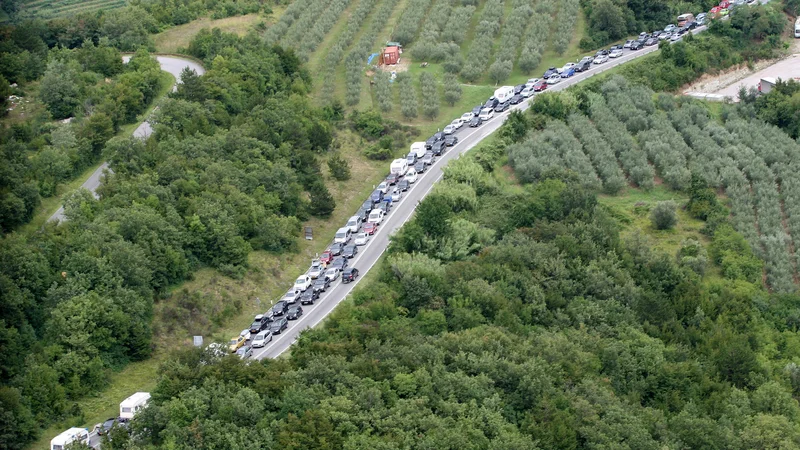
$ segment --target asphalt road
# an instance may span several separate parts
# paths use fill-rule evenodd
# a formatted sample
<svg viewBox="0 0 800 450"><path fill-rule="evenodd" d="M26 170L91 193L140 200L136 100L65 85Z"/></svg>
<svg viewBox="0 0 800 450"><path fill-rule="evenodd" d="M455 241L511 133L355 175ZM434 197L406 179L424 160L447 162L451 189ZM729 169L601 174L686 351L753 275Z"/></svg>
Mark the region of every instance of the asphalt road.
<svg viewBox="0 0 800 450"><path fill-rule="evenodd" d="M412 215L417 205L441 178L443 168L452 160L467 152L500 127L511 111L527 109L532 98L518 105L514 105L506 113L495 113L494 118L477 128L470 128L465 125L455 133L459 140L458 144L450 148L427 169L404 195L400 201L395 203L375 234L365 246L360 246L358 254L350 260L349 267L356 267L360 272L360 276L354 283L344 284L337 280L331 286L313 305L303 305L304 314L297 320L289 321L289 327L277 336L264 348L254 349L253 358L258 359L277 357L289 348L303 330L316 326L341 302L348 296L361 279L375 264L388 246L390 236L407 222ZM658 45L653 45L634 52L626 49L623 55L600 65L592 65L591 69L548 87L548 91L557 91L562 90L633 59L646 55L658 50ZM699 27L691 32L697 34L707 27Z"/></svg>
<svg viewBox="0 0 800 450"><path fill-rule="evenodd" d="M176 83L171 90L175 91L180 80L180 76L183 69L187 67L193 69L200 75L205 74L205 69L200 65L192 60L169 56L157 56L161 69L173 75L176 79ZM97 197L96 190L100 185L102 177L106 171L112 172L107 163L101 164L80 187L90 191ZM152 129L147 121L143 121L136 129L133 133L133 137L146 138L152 133ZM47 221L64 220L64 209L62 205ZM126 63L130 60L131 56L123 56L123 61Z"/></svg>

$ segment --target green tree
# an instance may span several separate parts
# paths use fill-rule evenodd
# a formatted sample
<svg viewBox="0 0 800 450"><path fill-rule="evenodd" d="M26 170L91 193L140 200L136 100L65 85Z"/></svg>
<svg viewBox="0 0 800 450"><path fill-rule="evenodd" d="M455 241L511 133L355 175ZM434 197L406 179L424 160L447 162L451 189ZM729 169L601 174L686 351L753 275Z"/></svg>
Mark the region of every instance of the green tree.
<svg viewBox="0 0 800 450"><path fill-rule="evenodd" d="M336 203L326 186L320 181L316 181L310 188L310 213L315 216L320 217L329 217L336 207Z"/></svg>
<svg viewBox="0 0 800 450"><path fill-rule="evenodd" d="M375 94L378 102L378 106L382 112L387 112L391 111L393 106L392 85L394 83L390 83L389 77L383 72L379 72L375 77Z"/></svg>
<svg viewBox="0 0 800 450"><path fill-rule="evenodd" d="M452 210L448 202L443 196L437 195L430 195L417 206L416 213L416 220L428 235L435 238L440 238L445 236L449 230L449 224L448 219L452 214Z"/></svg>
<svg viewBox="0 0 800 450"><path fill-rule="evenodd" d="M676 204L672 201L660 201L652 211L650 215L651 225L658 230L665 230L673 228L677 223L678 220L676 210Z"/></svg>
<svg viewBox="0 0 800 450"><path fill-rule="evenodd" d="M459 101L462 95L462 88L458 80L456 75L451 73L444 74L444 97L447 102L452 106Z"/></svg>
<svg viewBox="0 0 800 450"><path fill-rule="evenodd" d="M418 97L417 92L413 84L411 76L406 73L399 73L396 80L398 84L401 107L401 112L406 119L411 119L417 117L418 113Z"/></svg>
<svg viewBox="0 0 800 450"><path fill-rule="evenodd" d="M507 79L510 74L513 67L511 60L502 60L498 59L491 64L489 68L489 78L497 84Z"/></svg>
<svg viewBox="0 0 800 450"><path fill-rule="evenodd" d="M440 97L436 80L432 74L428 72L423 72L420 76L420 82L422 93L422 102L423 114L429 119L433 119L438 115L439 111Z"/></svg>
<svg viewBox="0 0 800 450"><path fill-rule="evenodd" d="M39 95L42 100L46 105L54 119L62 119L67 118L73 115L76 108L81 102L80 94L81 86L76 70L71 65L59 60L54 60L49 63L44 76L41 81Z"/></svg>
<svg viewBox="0 0 800 450"><path fill-rule="evenodd" d="M337 152L337 153L332 154L327 163L331 174L336 180L343 181L350 179L350 163L346 160Z"/></svg>

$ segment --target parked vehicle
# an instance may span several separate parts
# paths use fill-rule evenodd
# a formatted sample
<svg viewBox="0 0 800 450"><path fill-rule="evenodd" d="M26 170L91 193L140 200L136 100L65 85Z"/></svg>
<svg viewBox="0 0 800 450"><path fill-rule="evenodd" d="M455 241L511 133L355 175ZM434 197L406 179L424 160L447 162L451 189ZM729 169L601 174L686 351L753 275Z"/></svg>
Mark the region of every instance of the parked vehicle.
<svg viewBox="0 0 800 450"><path fill-rule="evenodd" d="M328 249L333 257L340 255L343 248L345 244L339 243L332 243L328 248Z"/></svg>
<svg viewBox="0 0 800 450"><path fill-rule="evenodd" d="M669 24L665 27L663 31L668 33L672 33L673 31L677 29L678 26L682 26L683 25L679 20L679 25L677 26L674 24Z"/></svg>
<svg viewBox="0 0 800 450"><path fill-rule="evenodd" d="M345 243L349 242L351 234L350 228L346 227L341 227L336 233L334 238L334 242L337 243Z"/></svg>
<svg viewBox="0 0 800 450"><path fill-rule="evenodd" d="M451 147L456 145L458 141L458 137L454 135L450 135L449 137L448 135L444 142L446 146Z"/></svg>
<svg viewBox="0 0 800 450"><path fill-rule="evenodd" d="M286 317L281 317L281 318L273 322L270 327L270 331L273 335L276 334L281 334L284 330L288 328L288 321Z"/></svg>
<svg viewBox="0 0 800 450"><path fill-rule="evenodd" d="M625 40L627 41L623 44L623 48L630 48L631 44L635 41L633 40Z"/></svg>
<svg viewBox="0 0 800 450"><path fill-rule="evenodd" d="M483 121L484 120L479 117L474 117L469 123L469 127L474 128L475 128L481 125Z"/></svg>
<svg viewBox="0 0 800 450"><path fill-rule="evenodd" d="M638 41L634 41L631 45L630 50L635 51L641 49L643 45L642 43Z"/></svg>
<svg viewBox="0 0 800 450"><path fill-rule="evenodd" d="M493 109L500 103L496 98L492 97L484 104L484 109Z"/></svg>
<svg viewBox="0 0 800 450"><path fill-rule="evenodd" d="M526 86L520 94L523 98L529 98L534 95L534 92L533 85L529 86Z"/></svg>
<svg viewBox="0 0 800 450"><path fill-rule="evenodd" d="M417 172L412 168L413 169L409 170L404 178L404 180L409 182L410 183L415 183L418 177Z"/></svg>
<svg viewBox="0 0 800 450"><path fill-rule="evenodd" d="M327 264L331 262L333 258L333 254L328 250L325 250L320 257L320 261L325 264Z"/></svg>
<svg viewBox="0 0 800 450"><path fill-rule="evenodd" d="M381 223L384 217L384 213L383 210L379 209L374 209L370 214L369 218L368 219L368 223L372 223L378 225Z"/></svg>
<svg viewBox="0 0 800 450"><path fill-rule="evenodd" d="M414 169L417 174L422 173L426 170L427 164L425 164L422 160L418 160L416 164L414 165Z"/></svg>
<svg viewBox="0 0 800 450"><path fill-rule="evenodd" d="M461 117L462 125L468 123L474 116L475 115L471 112L463 113Z"/></svg>
<svg viewBox="0 0 800 450"><path fill-rule="evenodd" d="M602 64L608 61L608 57L604 55L602 55L594 59L593 64L597 65Z"/></svg>
<svg viewBox="0 0 800 450"><path fill-rule="evenodd" d="M623 55L623 54L622 50L618 49L614 49L616 50L611 51L609 55L607 55L611 58L617 58Z"/></svg>
<svg viewBox="0 0 800 450"><path fill-rule="evenodd" d="M461 118L459 118L453 120L450 125L454 126L456 129L460 129L463 126L464 122Z"/></svg>
<svg viewBox="0 0 800 450"><path fill-rule="evenodd" d="M480 113L484 107L485 106L481 104L473 108L472 113L474 117L477 117Z"/></svg>
<svg viewBox="0 0 800 450"><path fill-rule="evenodd" d="M434 157L433 151L429 151L422 157L421 162L425 164L426 165L432 165Z"/></svg>
<svg viewBox="0 0 800 450"><path fill-rule="evenodd" d="M440 141L433 145L431 149L431 153L435 156L439 156L445 151L446 147L446 138L444 141ZM426 157L423 157L423 162L424 162ZM448 137L450 136L449 134Z"/></svg>
<svg viewBox="0 0 800 450"><path fill-rule="evenodd" d="M326 278L325 279L324 275L315 280L311 290L317 293L325 292L330 285L330 281Z"/></svg>
<svg viewBox="0 0 800 450"><path fill-rule="evenodd" d="M395 188L392 192L390 196L391 199L393 203L396 202L400 201L402 197L402 192L399 188Z"/></svg>
<svg viewBox="0 0 800 450"><path fill-rule="evenodd" d="M395 175L400 176L404 175L408 168L408 161L405 159L395 159L390 166L390 173Z"/></svg>
<svg viewBox="0 0 800 450"><path fill-rule="evenodd" d="M264 347L268 343L272 341L272 335L268 329L263 331L262 331L255 336L252 341L252 347L256 348L260 348Z"/></svg>
<svg viewBox="0 0 800 450"><path fill-rule="evenodd" d="M441 132L437 132L427 140L426 139L425 146L426 150L431 148L434 143L444 139L445 134Z"/></svg>
<svg viewBox="0 0 800 450"><path fill-rule="evenodd" d="M252 357L252 347L250 346L243 346L242 348L238 349L236 353L239 358L242 359L247 359L251 357Z"/></svg>
<svg viewBox="0 0 800 450"><path fill-rule="evenodd" d="M547 84L550 85L558 84L561 80L561 76L557 74L556 74L547 79Z"/></svg>
<svg viewBox="0 0 800 450"><path fill-rule="evenodd" d="M563 72L569 69L574 67L576 64L577 63L569 62L562 66L561 68L557 69L559 74L563 74Z"/></svg>
<svg viewBox="0 0 800 450"><path fill-rule="evenodd" d="M562 78L568 78L574 76L575 72L575 68L576 67L572 66L571 67L565 68L561 71L560 76Z"/></svg>
<svg viewBox="0 0 800 450"><path fill-rule="evenodd" d="M314 279L318 278L323 271L322 262L318 259L316 259L312 261L312 265L307 273L310 278Z"/></svg>
<svg viewBox="0 0 800 450"><path fill-rule="evenodd" d="M479 118L484 122L490 120L494 115L494 110L489 108L486 108L481 111Z"/></svg>
<svg viewBox="0 0 800 450"><path fill-rule="evenodd" d="M581 60L575 67L575 71L578 72L583 72L590 69L591 67L591 61L593 60Z"/></svg>
<svg viewBox="0 0 800 450"><path fill-rule="evenodd" d="M319 291L317 291L312 288L304 292L300 298L300 304L304 305L307 304L313 304L319 297ZM293 308L297 306L293 306L289 308L289 312ZM324 278L329 282L331 281L325 276ZM327 276L327 270L326 273ZM287 313L288 315L288 310Z"/></svg>
<svg viewBox="0 0 800 450"><path fill-rule="evenodd" d="M257 334L269 326L268 325L271 320L262 314L260 314L255 316L254 321L251 325L249 330L252 335Z"/></svg>
<svg viewBox="0 0 800 450"><path fill-rule="evenodd" d="M660 34L658 39L661 40L667 40L671 38L673 33L667 32Z"/></svg>
<svg viewBox="0 0 800 450"><path fill-rule="evenodd" d="M549 67L544 73L542 77L543 79L547 79L553 75L558 73L558 71L556 67Z"/></svg>
<svg viewBox="0 0 800 450"><path fill-rule="evenodd" d="M338 257L333 261L332 266L332 268L337 268L341 272L348 264L348 259L343 257Z"/></svg>
<svg viewBox="0 0 800 450"><path fill-rule="evenodd" d="M367 244L368 242L368 235L365 233L360 233L355 237L354 242L354 244L358 246L362 246Z"/></svg>
<svg viewBox="0 0 800 450"><path fill-rule="evenodd" d="M118 420L118 418L115 417L106 419L104 422L95 425L92 431L99 436L107 435L111 430L115 426L119 426L123 423Z"/></svg>
<svg viewBox="0 0 800 450"><path fill-rule="evenodd" d="M358 277L359 273L358 269L351 267L345 269L342 275L342 283L349 283L354 281Z"/></svg>
<svg viewBox="0 0 800 450"><path fill-rule="evenodd" d="M500 103L504 103L514 95L514 86L501 86L495 90L494 94L494 98Z"/></svg>
<svg viewBox="0 0 800 450"><path fill-rule="evenodd" d="M681 37L681 35L676 33L671 36L670 40L674 42L675 41L679 40Z"/></svg>
<svg viewBox="0 0 800 450"><path fill-rule="evenodd" d="M50 446L51 450L64 450L71 444L82 444L89 445L89 430L84 428L73 427L61 433L50 441Z"/></svg>
<svg viewBox="0 0 800 450"><path fill-rule="evenodd" d="M398 184L398 189L403 192L407 191L410 187L410 182L406 179L402 179Z"/></svg>
<svg viewBox="0 0 800 450"><path fill-rule="evenodd" d="M546 90L548 88L548 84L545 80L541 80L534 85L534 91L539 92Z"/></svg>
<svg viewBox="0 0 800 450"><path fill-rule="evenodd" d="M299 297L299 292L293 290L293 289L284 294L284 296L280 299L290 304L292 304L296 302L298 297Z"/></svg>
<svg viewBox="0 0 800 450"><path fill-rule="evenodd" d="M229 342L229 349L231 353L235 353L246 341L246 340L245 336L240 335L231 339Z"/></svg>
<svg viewBox="0 0 800 450"><path fill-rule="evenodd" d="M382 201L384 193L380 190L376 189L377 190L373 191L370 197L373 206L381 201ZM364 205L365 207L366 205L366 201Z"/></svg>
<svg viewBox="0 0 800 450"><path fill-rule="evenodd" d="M351 233L357 233L361 225L362 220L361 217L357 216L351 216L346 225L349 229L350 229Z"/></svg>
<svg viewBox="0 0 800 450"><path fill-rule="evenodd" d="M514 86L513 91L513 95L517 95L521 93L521 91L525 88L525 84L522 84Z"/></svg>
<svg viewBox="0 0 800 450"><path fill-rule="evenodd" d="M507 101L506 102L500 103L494 108L494 111L500 113L507 111L510 107L510 103L511 102Z"/></svg>
<svg viewBox="0 0 800 450"><path fill-rule="evenodd" d="M794 25L794 37L796 38L800 38L800 17L798 17Z"/></svg>
<svg viewBox="0 0 800 450"><path fill-rule="evenodd" d="M367 222L363 224L363 230L366 234L371 236L372 235L377 231L377 226L375 223Z"/></svg>
<svg viewBox="0 0 800 450"><path fill-rule="evenodd" d="M273 312L275 318L282 316L288 311L289 304L282 300L276 303L272 308L272 312Z"/></svg>
<svg viewBox="0 0 800 450"><path fill-rule="evenodd" d="M399 175L395 173L391 173L386 176L385 180L384 180L387 185L390 186L396 185L400 178L400 175Z"/></svg>
<svg viewBox="0 0 800 450"><path fill-rule="evenodd" d="M151 397L150 393L146 392L137 392L123 400L120 404L120 411L119 418L123 420L129 420L134 418L136 414L137 414L147 406ZM248 338L250 336L240 336L241 337Z"/></svg>
<svg viewBox="0 0 800 450"><path fill-rule="evenodd" d="M645 46L649 46L656 45L658 42L658 38L650 38L645 42Z"/></svg>
<svg viewBox="0 0 800 450"><path fill-rule="evenodd" d="M412 153L409 153L406 158L406 161L409 167L413 167L413 164L415 164L417 159L417 158L416 154Z"/></svg>
<svg viewBox="0 0 800 450"><path fill-rule="evenodd" d="M346 246L342 253L342 256L347 257L345 258L351 259L357 254L358 250L356 245L355 244L351 244L351 245Z"/></svg>
<svg viewBox="0 0 800 450"><path fill-rule="evenodd" d="M678 16L676 22L678 27L683 26L690 22L694 22L696 20L695 19L694 15L690 13L685 13L687 14L682 14ZM698 17L700 16L699 14ZM667 30L670 31L672 30Z"/></svg>
<svg viewBox="0 0 800 450"><path fill-rule="evenodd" d="M302 275L295 280L294 288L295 292L300 292L306 290L311 284L311 278L307 275Z"/></svg>
<svg viewBox="0 0 800 450"><path fill-rule="evenodd" d="M389 183L385 181L383 182L381 182L376 189L376 190L381 192L384 196L388 191L389 187Z"/></svg>
<svg viewBox="0 0 800 450"><path fill-rule="evenodd" d="M458 129L451 124L444 127L443 133L446 135L451 135ZM433 144L436 145L436 143Z"/></svg>
<svg viewBox="0 0 800 450"><path fill-rule="evenodd" d="M303 310L301 306L297 305L298 306L294 306L288 311L287 315L287 319L290 320L297 320L303 314Z"/></svg>
<svg viewBox="0 0 800 450"><path fill-rule="evenodd" d="M425 154L426 147L426 143L424 142L415 142L411 145L410 149L410 153L412 153L418 158Z"/></svg>

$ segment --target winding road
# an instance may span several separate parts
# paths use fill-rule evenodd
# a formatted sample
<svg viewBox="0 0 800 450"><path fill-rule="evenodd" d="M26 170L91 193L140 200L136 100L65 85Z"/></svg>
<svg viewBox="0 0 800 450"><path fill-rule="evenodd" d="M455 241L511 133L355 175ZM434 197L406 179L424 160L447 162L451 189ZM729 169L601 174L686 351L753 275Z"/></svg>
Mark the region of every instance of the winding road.
<svg viewBox="0 0 800 450"><path fill-rule="evenodd" d="M187 67L194 70L199 75L205 74L205 70L201 65L192 60L171 56L157 56L156 58L160 65L162 70L168 72L174 76L177 84L173 85L172 91L177 90L177 85L180 81L181 72ZM89 191L97 197L96 191L100 184L105 171L112 172L106 161L97 168L80 187ZM145 139L152 134L152 129L148 121L144 120L136 129L133 133L133 137ZM47 221L63 221L65 218L63 204ZM122 60L126 63L130 60L131 56L125 55Z"/></svg>

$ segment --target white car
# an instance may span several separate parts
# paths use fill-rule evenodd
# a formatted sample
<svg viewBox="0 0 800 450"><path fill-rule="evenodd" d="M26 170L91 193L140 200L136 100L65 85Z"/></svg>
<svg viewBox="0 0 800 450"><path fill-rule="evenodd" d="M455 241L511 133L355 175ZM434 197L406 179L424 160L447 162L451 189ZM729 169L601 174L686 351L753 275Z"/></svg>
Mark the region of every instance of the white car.
<svg viewBox="0 0 800 450"><path fill-rule="evenodd" d="M520 93L521 97L528 98L534 95L534 90L532 86L528 86L523 89Z"/></svg>
<svg viewBox="0 0 800 450"><path fill-rule="evenodd" d="M321 264L319 260L314 260L313 262L312 260L312 265L307 273L308 275L311 279L315 279L319 277L324 271L324 269Z"/></svg>
<svg viewBox="0 0 800 450"><path fill-rule="evenodd" d="M384 211L381 209L373 209L370 213L367 222L372 223L378 225L383 222L382 221L384 216Z"/></svg>
<svg viewBox="0 0 800 450"><path fill-rule="evenodd" d="M301 275L303 276L298 277L294 285L294 291L299 292L304 291L310 287L312 283L310 276L306 275Z"/></svg>
<svg viewBox="0 0 800 450"><path fill-rule="evenodd" d="M395 188L392 192L390 197L393 203L401 200L402 196L400 189Z"/></svg>
<svg viewBox="0 0 800 450"><path fill-rule="evenodd" d="M288 302L286 303L292 304L296 303L296 302L299 297L299 293L293 290L289 290L281 299L282 300Z"/></svg>
<svg viewBox="0 0 800 450"><path fill-rule="evenodd" d="M626 41L623 46L623 48L630 48L632 43L635 41L631 40L626 40Z"/></svg>
<svg viewBox="0 0 800 450"><path fill-rule="evenodd" d="M559 83L561 80L561 76L557 74L556 74L547 79L547 84L549 85L553 85Z"/></svg>
<svg viewBox="0 0 800 450"><path fill-rule="evenodd" d="M602 64L608 61L608 56L604 55L600 55L594 59L593 64Z"/></svg>
<svg viewBox="0 0 800 450"><path fill-rule="evenodd" d="M666 33L661 33L658 38L660 40L664 40L671 39L672 35L672 33L668 32L664 32Z"/></svg>
<svg viewBox="0 0 800 450"><path fill-rule="evenodd" d="M272 335L269 330L265 330L260 332L253 338L252 343L252 347L256 348L260 348L264 347L267 343L272 341Z"/></svg>
<svg viewBox="0 0 800 450"><path fill-rule="evenodd" d="M354 241L355 245L360 246L366 245L368 241L369 237L366 233L360 233L358 234L357 234Z"/></svg>
<svg viewBox="0 0 800 450"><path fill-rule="evenodd" d="M413 169L409 169L409 171L405 174L404 179L408 181L408 182L412 184L416 182L418 177L418 176L417 172Z"/></svg>
<svg viewBox="0 0 800 450"><path fill-rule="evenodd" d="M582 63L586 61L592 62L594 59L594 57L592 56L585 56L578 62L581 63Z"/></svg>
<svg viewBox="0 0 800 450"><path fill-rule="evenodd" d="M677 34L673 34L670 39L672 41L678 41L681 37L680 35L676 33Z"/></svg>
<svg viewBox="0 0 800 450"><path fill-rule="evenodd" d="M494 115L494 110L491 108L485 108L481 110L479 117L483 122L490 120Z"/></svg>
<svg viewBox="0 0 800 450"><path fill-rule="evenodd" d="M530 78L532 79L528 79L526 83L526 87L531 87L541 81L539 78Z"/></svg>
<svg viewBox="0 0 800 450"><path fill-rule="evenodd" d="M460 118L457 119L453 120L450 125L454 126L457 129L461 128L465 122Z"/></svg>
<svg viewBox="0 0 800 450"><path fill-rule="evenodd" d="M339 269L334 267L329 269L325 272L325 276L329 281L333 281L337 279L339 277L340 271Z"/></svg>
<svg viewBox="0 0 800 450"><path fill-rule="evenodd" d="M462 124L467 123L472 120L472 119L474 116L471 111L463 114L462 115L460 119L460 120Z"/></svg>
<svg viewBox="0 0 800 450"><path fill-rule="evenodd" d="M385 195L388 191L388 183L384 181L385 182L381 182L376 189L380 191Z"/></svg>
<svg viewBox="0 0 800 450"><path fill-rule="evenodd" d="M674 31L677 27L673 24L668 24L664 29L664 31L670 33Z"/></svg>
<svg viewBox="0 0 800 450"><path fill-rule="evenodd" d="M562 67L558 69L557 70L559 74L565 70L566 70L575 66L576 66L576 63L568 62L570 63L567 63Z"/></svg>
<svg viewBox="0 0 800 450"><path fill-rule="evenodd" d="M623 55L623 53L621 50L617 49L611 51L609 55L610 58L615 58L619 57Z"/></svg>
<svg viewBox="0 0 800 450"><path fill-rule="evenodd" d="M445 135L449 135L454 133L457 129L454 125L450 124L451 125L447 125L443 130L443 132Z"/></svg>
<svg viewBox="0 0 800 450"><path fill-rule="evenodd" d="M240 336L243 337L244 337L245 341L249 340L251 338L251 334L248 328L240 332Z"/></svg>

